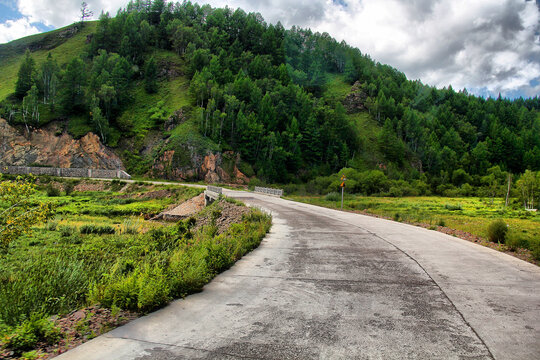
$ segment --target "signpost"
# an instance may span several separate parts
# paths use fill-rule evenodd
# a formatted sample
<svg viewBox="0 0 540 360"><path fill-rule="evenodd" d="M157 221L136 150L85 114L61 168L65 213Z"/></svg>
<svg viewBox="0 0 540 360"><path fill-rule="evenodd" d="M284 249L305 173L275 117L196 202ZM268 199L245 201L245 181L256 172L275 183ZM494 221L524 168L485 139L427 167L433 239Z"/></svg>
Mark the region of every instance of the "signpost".
<svg viewBox="0 0 540 360"><path fill-rule="evenodd" d="M342 194L341 201L341 210L343 210L343 209L344 191L346 178L345 175L342 175L341 178L341 185L340 183L341 191L341 196Z"/></svg>

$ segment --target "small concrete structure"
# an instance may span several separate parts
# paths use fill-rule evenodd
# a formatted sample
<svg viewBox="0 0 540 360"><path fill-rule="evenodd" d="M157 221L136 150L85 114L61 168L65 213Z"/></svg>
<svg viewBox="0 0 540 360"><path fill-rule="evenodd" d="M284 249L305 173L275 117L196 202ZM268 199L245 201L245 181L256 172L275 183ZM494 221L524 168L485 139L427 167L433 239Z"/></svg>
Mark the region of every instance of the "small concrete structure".
<svg viewBox="0 0 540 360"><path fill-rule="evenodd" d="M207 206L220 197L223 189L220 187L211 186L207 186L207 188L204 193L205 201L205 206Z"/></svg>
<svg viewBox="0 0 540 360"><path fill-rule="evenodd" d="M283 190L281 189L277 189L261 187L255 187L255 192L261 193L265 194L279 197L283 196Z"/></svg>
<svg viewBox="0 0 540 360"><path fill-rule="evenodd" d="M100 178L108 178L131 179L131 176L123 170L92 169L84 168L65 168L43 167L15 166L2 166L0 169L0 173L19 175L24 175L31 174L39 176L40 175L45 175L61 177L77 177Z"/></svg>

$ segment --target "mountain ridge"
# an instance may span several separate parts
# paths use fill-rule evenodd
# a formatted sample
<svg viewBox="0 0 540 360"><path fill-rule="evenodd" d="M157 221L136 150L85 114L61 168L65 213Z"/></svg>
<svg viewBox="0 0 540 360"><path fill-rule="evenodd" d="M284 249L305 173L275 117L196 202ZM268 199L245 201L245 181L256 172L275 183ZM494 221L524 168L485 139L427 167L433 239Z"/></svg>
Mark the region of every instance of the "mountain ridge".
<svg viewBox="0 0 540 360"><path fill-rule="evenodd" d="M76 138L91 130L99 133L92 111L97 108L106 120L108 133L102 139L121 156L128 170L137 174L148 174L157 160L173 150L179 165L194 152L215 156L232 150L241 173L270 182L306 182L330 175L346 167L361 171L382 171L388 180L423 180L435 192L446 183L458 188L466 182L478 187L493 166L514 173L540 169L540 137L534 133L540 128L539 99L482 99L451 88L437 89L406 78L404 74L389 66L374 62L369 56L329 36L294 27L286 31L279 25L266 24L258 14L247 14L241 10L219 9L188 3L172 5L154 0L147 8L137 2L131 3L114 18L103 15L99 21L85 24L70 37L55 40L55 31L0 46L0 53L21 51L22 45L41 44L41 49L33 52L39 65L45 62L47 44L60 44L49 49L62 68L57 75L64 81L68 62L83 53L81 66L90 74L84 89L86 97L76 107L42 111L42 123L68 117L68 129ZM0 67L0 79L6 85L0 92L4 118L21 101L12 96L15 70L22 60L22 55L14 55ZM168 128L163 125L180 109L185 115L184 122ZM149 63L154 63L156 92L148 91ZM129 75L122 82L111 75L115 67L124 67ZM61 29L65 35L81 24ZM22 124L15 114L14 125ZM148 138L164 138L153 143Z"/></svg>

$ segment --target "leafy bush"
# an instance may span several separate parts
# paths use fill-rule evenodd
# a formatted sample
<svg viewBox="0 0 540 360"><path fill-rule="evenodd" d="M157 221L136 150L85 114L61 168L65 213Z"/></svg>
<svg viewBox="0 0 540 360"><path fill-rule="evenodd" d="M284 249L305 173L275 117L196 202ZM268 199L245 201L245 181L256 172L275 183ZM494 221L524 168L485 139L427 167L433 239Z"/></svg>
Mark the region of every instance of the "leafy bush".
<svg viewBox="0 0 540 360"><path fill-rule="evenodd" d="M90 291L89 297L91 301L99 302L107 306L115 306L125 309L144 312L153 310L166 304L172 298L182 296L199 291L217 273L229 267L244 254L256 247L269 229L270 221L269 216L259 211L254 211L243 217L243 223L233 224L226 233L216 236L211 226L205 227L204 231L197 232L194 239L188 243L184 241L193 222L189 220L182 221L175 227L155 229L144 235L146 243L150 243L158 253L152 252L144 258L143 262L133 262L119 261L104 278L102 283L95 284Z"/></svg>
<svg viewBox="0 0 540 360"><path fill-rule="evenodd" d="M522 248L526 249L530 247L530 245L529 241L525 238L524 238L519 234L514 231L511 231L507 233L507 234L505 243L509 249L509 250L514 251L518 250L516 249Z"/></svg>
<svg viewBox="0 0 540 360"><path fill-rule="evenodd" d="M74 182L70 181L69 181L64 184L64 191L66 196L70 196L71 194L74 190L74 186L75 186Z"/></svg>
<svg viewBox="0 0 540 360"><path fill-rule="evenodd" d="M47 223L47 230L52 231L56 231L59 223L59 220L57 219L50 219Z"/></svg>
<svg viewBox="0 0 540 360"><path fill-rule="evenodd" d="M58 227L58 231L59 231L62 237L68 237L74 234L77 230L77 228L73 226L63 225L62 225Z"/></svg>
<svg viewBox="0 0 540 360"><path fill-rule="evenodd" d="M458 211L463 210L462 206L459 204L455 205L453 204L446 204L445 203L444 208L450 211Z"/></svg>
<svg viewBox="0 0 540 360"><path fill-rule="evenodd" d="M392 186L389 190L389 195L393 197L402 197L403 195L403 191L402 189L398 187Z"/></svg>
<svg viewBox="0 0 540 360"><path fill-rule="evenodd" d="M506 239L506 235L508 231L508 228L506 224L502 219L500 219L493 221L488 227L487 232L488 230L488 237L489 241L504 244Z"/></svg>
<svg viewBox="0 0 540 360"><path fill-rule="evenodd" d="M39 318L34 314L30 319L25 321L15 329L15 330L7 339L6 344L5 342L6 347L12 350L17 354L21 354L25 351L33 349L37 344L39 342L45 342L49 344L52 344L58 341L61 337L61 333L59 329L55 327L53 323L44 318Z"/></svg>
<svg viewBox="0 0 540 360"><path fill-rule="evenodd" d="M109 225L102 225L88 224L80 227L80 230L79 230L81 234L95 234L99 235L106 234L113 234L117 231L116 230L115 228Z"/></svg>
<svg viewBox="0 0 540 360"><path fill-rule="evenodd" d="M330 192L325 196L325 200L330 201L340 201L341 199L341 194L340 194L337 192Z"/></svg>
<svg viewBox="0 0 540 360"><path fill-rule="evenodd" d="M532 247L531 245L531 253L534 259L538 261L540 261L540 242L536 242Z"/></svg>
<svg viewBox="0 0 540 360"><path fill-rule="evenodd" d="M52 183L48 183L45 189L46 193L48 197L56 197L60 196L60 190L53 185Z"/></svg>

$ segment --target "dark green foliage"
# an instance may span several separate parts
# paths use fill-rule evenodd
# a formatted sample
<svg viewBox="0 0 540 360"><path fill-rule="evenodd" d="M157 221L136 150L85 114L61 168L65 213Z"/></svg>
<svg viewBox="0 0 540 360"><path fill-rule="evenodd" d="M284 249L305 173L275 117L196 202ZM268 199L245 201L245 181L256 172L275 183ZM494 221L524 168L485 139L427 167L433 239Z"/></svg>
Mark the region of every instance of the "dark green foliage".
<svg viewBox="0 0 540 360"><path fill-rule="evenodd" d="M44 342L47 344L55 344L61 337L61 332L52 322L45 318L40 318L34 315L30 319L25 321L15 329L15 330L8 338L5 344L5 346L14 351L17 355L21 355L25 351L34 349L39 342Z"/></svg>
<svg viewBox="0 0 540 360"><path fill-rule="evenodd" d="M60 189L52 184L53 183L48 183L45 188L45 190L47 194L47 196L52 197L56 197L60 195Z"/></svg>
<svg viewBox="0 0 540 360"><path fill-rule="evenodd" d="M95 234L99 235L106 234L113 234L117 231L114 227L106 225L105 225L86 224L88 225L85 225L81 226L79 230L81 234Z"/></svg>
<svg viewBox="0 0 540 360"><path fill-rule="evenodd" d="M145 90L149 93L153 93L157 92L158 88L157 77L157 66L155 61L153 57L152 57L146 62L144 70Z"/></svg>
<svg viewBox="0 0 540 360"><path fill-rule="evenodd" d="M15 325L35 313L52 314L70 310L84 299L89 279L88 269L83 260L78 260L74 254L69 254L65 251L58 253L53 257L45 255L27 258L19 265L24 267L24 272L12 272L4 271L0 276L2 287L0 287L0 301L2 305L0 309L0 319L9 325Z"/></svg>
<svg viewBox="0 0 540 360"><path fill-rule="evenodd" d="M86 100L85 93L86 95L85 87L87 79L86 76L86 71L84 63L80 58L73 58L71 62L67 66L66 70L62 74L60 98L60 102L65 113L68 114L72 114L83 110Z"/></svg>
<svg viewBox="0 0 540 360"><path fill-rule="evenodd" d="M35 62L31 56L30 52L27 48L25 55L25 57L19 69L18 74L15 91L15 95L20 99L24 97L31 88L34 83L35 79Z"/></svg>
<svg viewBox="0 0 540 360"><path fill-rule="evenodd" d="M64 191L66 196L67 196L71 195L74 190L75 184L73 181L67 181L64 185Z"/></svg>
<svg viewBox="0 0 540 360"><path fill-rule="evenodd" d="M488 232L488 239L492 242L504 244L506 239L507 231L508 233L508 228L505 222L501 219L493 221L490 225L489 225L487 230Z"/></svg>
<svg viewBox="0 0 540 360"><path fill-rule="evenodd" d="M326 200L331 201L340 201L341 199L341 194L337 192L329 192L325 197Z"/></svg>
<svg viewBox="0 0 540 360"><path fill-rule="evenodd" d="M530 248L530 244L529 240L528 240L515 231L509 231L506 235L505 245L512 251L516 251L520 248L526 249Z"/></svg>

